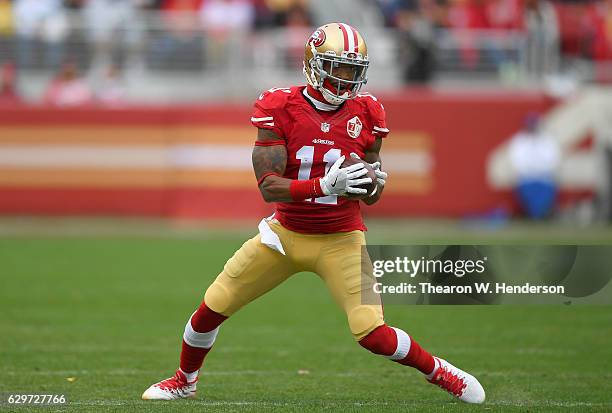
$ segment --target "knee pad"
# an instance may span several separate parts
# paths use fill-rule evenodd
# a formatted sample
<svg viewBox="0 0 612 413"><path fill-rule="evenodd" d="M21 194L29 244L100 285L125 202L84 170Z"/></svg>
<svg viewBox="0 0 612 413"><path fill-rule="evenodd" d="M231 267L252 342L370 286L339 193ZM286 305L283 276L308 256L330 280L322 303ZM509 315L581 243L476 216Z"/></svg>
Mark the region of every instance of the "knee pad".
<svg viewBox="0 0 612 413"><path fill-rule="evenodd" d="M356 339L360 340L366 336L378 327L384 325L384 322L382 314L382 310L380 306L366 305L359 305L349 311L347 315L349 325L351 332Z"/></svg>
<svg viewBox="0 0 612 413"><path fill-rule="evenodd" d="M234 312L233 305L230 292L228 290L224 285L217 280L210 285L205 294L204 300L207 307L213 311L222 315L228 317Z"/></svg>

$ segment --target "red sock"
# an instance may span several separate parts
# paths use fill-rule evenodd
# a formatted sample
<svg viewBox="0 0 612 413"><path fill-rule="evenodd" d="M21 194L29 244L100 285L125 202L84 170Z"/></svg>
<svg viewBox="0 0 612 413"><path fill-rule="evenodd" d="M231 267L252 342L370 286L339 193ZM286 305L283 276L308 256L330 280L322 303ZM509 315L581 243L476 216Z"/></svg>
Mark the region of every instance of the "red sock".
<svg viewBox="0 0 612 413"><path fill-rule="evenodd" d="M184 336L183 335L182 349L180 357L180 369L186 373L193 373L200 369L207 354L212 347L216 336L216 331L214 331L227 317L210 310L203 301L199 308L192 316L188 322ZM188 344L186 339L193 344L197 341L197 346ZM202 340L208 342L202 345Z"/></svg>
<svg viewBox="0 0 612 413"><path fill-rule="evenodd" d="M398 363L416 368L423 373L427 375L431 374L433 372L435 365L435 361L431 354L422 348L418 343L411 339L410 349L407 355L404 359L398 360Z"/></svg>
<svg viewBox="0 0 612 413"><path fill-rule="evenodd" d="M182 349L180 357L180 369L185 373L190 373L194 372L198 370L202 367L204 359L210 350L201 348L193 347L189 345L183 340L182 343Z"/></svg>
<svg viewBox="0 0 612 413"><path fill-rule="evenodd" d="M360 345L374 353L385 356L401 364L413 367L425 374L431 374L435 366L435 361L433 357L403 331L399 329L392 328L386 325L377 328L361 340L359 342ZM405 355L403 358L398 358Z"/></svg>
<svg viewBox="0 0 612 413"><path fill-rule="evenodd" d="M359 342L360 345L375 354L386 356L392 355L396 350L398 342L395 331L386 325L378 327L361 340Z"/></svg>

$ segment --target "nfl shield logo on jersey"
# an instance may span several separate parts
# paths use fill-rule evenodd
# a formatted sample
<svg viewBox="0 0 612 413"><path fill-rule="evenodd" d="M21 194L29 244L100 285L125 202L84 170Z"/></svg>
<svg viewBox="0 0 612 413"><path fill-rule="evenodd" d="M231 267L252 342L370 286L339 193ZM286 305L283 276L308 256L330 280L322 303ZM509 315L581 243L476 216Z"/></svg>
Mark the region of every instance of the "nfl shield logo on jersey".
<svg viewBox="0 0 612 413"><path fill-rule="evenodd" d="M321 123L321 131L325 133L328 133L330 130L330 124L328 123Z"/></svg>
<svg viewBox="0 0 612 413"><path fill-rule="evenodd" d="M347 131L349 135L353 138L358 138L362 129L362 123L358 116L355 116L347 122Z"/></svg>

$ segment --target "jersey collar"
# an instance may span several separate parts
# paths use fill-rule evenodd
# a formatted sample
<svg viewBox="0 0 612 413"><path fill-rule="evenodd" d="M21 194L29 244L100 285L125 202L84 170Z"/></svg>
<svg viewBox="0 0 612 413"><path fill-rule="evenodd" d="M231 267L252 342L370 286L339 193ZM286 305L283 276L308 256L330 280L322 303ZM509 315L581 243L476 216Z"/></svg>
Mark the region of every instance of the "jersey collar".
<svg viewBox="0 0 612 413"><path fill-rule="evenodd" d="M309 95L307 90L308 88L307 87L303 89L303 94L308 101L315 107L315 109L323 111L335 111L341 106L339 105L330 105L332 104L322 102Z"/></svg>

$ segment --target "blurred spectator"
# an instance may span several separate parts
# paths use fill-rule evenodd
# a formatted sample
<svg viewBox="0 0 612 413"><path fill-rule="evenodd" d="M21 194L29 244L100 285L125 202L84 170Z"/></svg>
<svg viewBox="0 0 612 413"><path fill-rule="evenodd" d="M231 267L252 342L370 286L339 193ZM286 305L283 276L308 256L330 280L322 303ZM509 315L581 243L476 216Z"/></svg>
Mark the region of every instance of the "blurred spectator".
<svg viewBox="0 0 612 413"><path fill-rule="evenodd" d="M202 6L203 0L163 0L160 5L160 9L162 12L163 19L168 23L170 27L174 26L181 31L186 28L193 30L195 21L186 19L183 17L190 16L195 16Z"/></svg>
<svg viewBox="0 0 612 413"><path fill-rule="evenodd" d="M309 9L309 4L308 0L265 0L265 5L271 14L272 20L272 24L275 26L286 26L292 23L288 20L295 18L294 14L297 10L302 16L305 16L310 22Z"/></svg>
<svg viewBox="0 0 612 413"><path fill-rule="evenodd" d="M431 80L435 69L435 29L445 23L446 15L443 2L436 0L404 0L396 2L397 11L394 20L399 32L399 58L403 67L403 77L406 83L424 83Z"/></svg>
<svg viewBox="0 0 612 413"><path fill-rule="evenodd" d="M255 15L253 24L255 29L261 29L275 26L275 15L269 7L266 0L252 0Z"/></svg>
<svg viewBox="0 0 612 413"><path fill-rule="evenodd" d="M64 0L63 3L65 8L74 10L79 9L83 6L83 3L87 0Z"/></svg>
<svg viewBox="0 0 612 413"><path fill-rule="evenodd" d="M486 0L485 4L488 23L490 30L501 31L519 31L523 30L523 0ZM508 51L507 44L508 41L512 42L511 37L500 37L498 33L493 40L493 36L485 36L481 46L482 50L481 58L485 58L489 64L492 64L500 73L504 72L508 75L517 70L515 61L517 57Z"/></svg>
<svg viewBox="0 0 612 413"><path fill-rule="evenodd" d="M388 27L396 27L396 16L398 11L397 9L399 1L395 0L376 0L376 4L378 7L384 18L385 26Z"/></svg>
<svg viewBox="0 0 612 413"><path fill-rule="evenodd" d="M44 47L44 64L48 67L57 67L61 61L63 53L63 45L69 29L67 16L62 6L62 0L16 0L14 6L14 19L18 40L17 59L20 67L31 67L34 62L34 52L38 44L42 43Z"/></svg>
<svg viewBox="0 0 612 413"><path fill-rule="evenodd" d="M597 60L612 60L612 0L605 0L592 3L589 7L586 14L583 34L587 34L588 44L590 45L589 56Z"/></svg>
<svg viewBox="0 0 612 413"><path fill-rule="evenodd" d="M141 42L144 28L138 8L147 6L149 1L139 0L86 0L83 10L86 26L89 32L89 37L94 47L94 57L92 67L106 67L116 62L120 57L121 52L125 52L127 58L140 59L140 54L136 51Z"/></svg>
<svg viewBox="0 0 612 413"><path fill-rule="evenodd" d="M480 37L470 35L470 30L486 30L492 28L490 19L488 3L484 0L460 0L453 3L449 11L449 27L453 28L464 32L456 37L459 45L459 58L463 67L471 69L477 66L483 57L480 52L484 45L479 44Z"/></svg>
<svg viewBox="0 0 612 413"><path fill-rule="evenodd" d="M556 141L539 130L539 119L537 114L529 114L525 120L523 129L513 136L510 142L509 153L511 163L517 175L517 181L515 189L515 193L522 208L528 217L535 219L541 219L548 216L554 205L557 192L556 172L560 163L560 151Z"/></svg>
<svg viewBox="0 0 612 413"><path fill-rule="evenodd" d="M14 64L8 63L3 65L0 69L0 105L12 105L16 104L21 103L21 99L17 92L16 81L16 70Z"/></svg>
<svg viewBox="0 0 612 413"><path fill-rule="evenodd" d="M487 9L488 19L492 28L510 30L518 30L522 28L523 13L522 4L522 0L492 0L487 5Z"/></svg>
<svg viewBox="0 0 612 413"><path fill-rule="evenodd" d="M293 67L301 69L304 55L304 39L308 38L312 30L311 23L311 17L307 8L304 5L296 4L287 10L286 19L286 23L287 33L286 37L287 45L287 67Z"/></svg>
<svg viewBox="0 0 612 413"><path fill-rule="evenodd" d="M308 7L304 4L299 1L292 6L288 9L285 15L285 26L291 28L298 28L301 30L305 28L311 28L312 24L312 18L309 11Z"/></svg>
<svg viewBox="0 0 612 413"><path fill-rule="evenodd" d="M11 1L7 0L0 0L0 36L5 36L12 35L14 27L13 26L13 14Z"/></svg>
<svg viewBox="0 0 612 413"><path fill-rule="evenodd" d="M244 44L238 40L233 34L237 32L248 32L253 28L255 13L253 4L247 0L206 0L201 7L199 14L201 24L206 33L207 47L207 59L215 66L225 68L234 68L240 64L241 46Z"/></svg>
<svg viewBox="0 0 612 413"><path fill-rule="evenodd" d="M92 91L84 80L79 76L77 68L73 63L69 62L63 64L58 73L48 87L44 95L44 103L50 105L62 107L69 107L87 104L92 102L93 96Z"/></svg>
<svg viewBox="0 0 612 413"><path fill-rule="evenodd" d="M233 31L243 30L247 31L251 29L254 21L254 8L252 2L245 0L205 0L200 10L200 19L204 29L216 36L224 36Z"/></svg>
<svg viewBox="0 0 612 413"><path fill-rule="evenodd" d="M119 67L115 65L110 65L104 72L101 79L97 82L95 89L95 100L99 103L106 106L118 106L125 102L125 89Z"/></svg>
<svg viewBox="0 0 612 413"><path fill-rule="evenodd" d="M176 68L181 69L188 67L188 63L194 63L201 68L202 64L202 40L199 30L197 15L203 0L165 0L160 4L162 21L165 30L151 37L149 55L152 61L152 67L170 69ZM190 59L185 59L186 55Z"/></svg>
<svg viewBox="0 0 612 413"><path fill-rule="evenodd" d="M146 8L154 10L161 9L163 8L163 4L167 1L165 0L149 0L146 5Z"/></svg>
<svg viewBox="0 0 612 413"><path fill-rule="evenodd" d="M550 2L545 0L525 0L524 21L524 29L527 35L526 55L525 57L528 74L529 73L537 78L550 74L557 69L558 64L559 44L559 36L557 15L554 8Z"/></svg>
<svg viewBox="0 0 612 413"><path fill-rule="evenodd" d="M449 23L451 27L465 29L486 29L491 28L491 23L489 17L488 3L484 0L459 0L454 2L449 13Z"/></svg>
<svg viewBox="0 0 612 413"><path fill-rule="evenodd" d="M561 51L565 54L574 57L579 57L586 54L586 50L589 49L585 41L591 29L589 24L585 26L585 19L587 4L575 2L561 2L557 1L555 4L559 28L560 44Z"/></svg>

